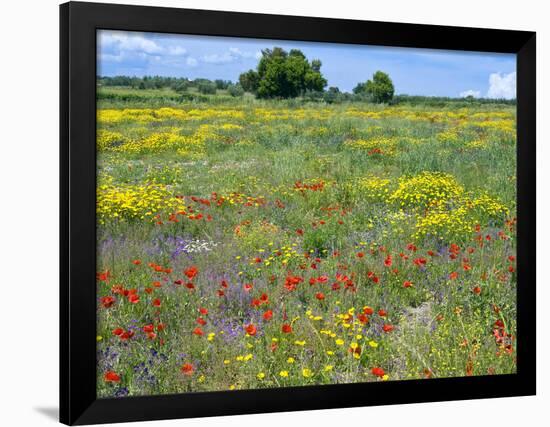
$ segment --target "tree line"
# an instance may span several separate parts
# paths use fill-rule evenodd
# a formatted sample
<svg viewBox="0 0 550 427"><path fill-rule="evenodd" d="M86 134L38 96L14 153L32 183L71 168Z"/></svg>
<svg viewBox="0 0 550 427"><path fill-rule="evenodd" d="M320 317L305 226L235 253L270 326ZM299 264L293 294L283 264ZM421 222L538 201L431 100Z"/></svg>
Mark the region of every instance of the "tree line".
<svg viewBox="0 0 550 427"><path fill-rule="evenodd" d="M321 71L322 62L318 59L308 60L301 50L292 49L288 52L279 47L261 50L261 57L256 67L241 74L237 82L220 79L212 80L201 78L196 79L156 76L132 77L126 76L98 77L98 84L104 86L117 86L138 89L153 89L170 88L179 93L186 93L192 90L205 95L215 94L221 91L238 98L248 92L261 99L286 99L299 97L306 100L339 103L347 101L365 101L379 103L426 103L429 99L433 102L447 102L454 99L403 95L395 96L395 88L389 75L382 71L376 71L370 79L359 83L353 88L352 93L342 92L336 87L327 87L327 81ZM460 98L461 102L515 103L515 100L485 100Z"/></svg>

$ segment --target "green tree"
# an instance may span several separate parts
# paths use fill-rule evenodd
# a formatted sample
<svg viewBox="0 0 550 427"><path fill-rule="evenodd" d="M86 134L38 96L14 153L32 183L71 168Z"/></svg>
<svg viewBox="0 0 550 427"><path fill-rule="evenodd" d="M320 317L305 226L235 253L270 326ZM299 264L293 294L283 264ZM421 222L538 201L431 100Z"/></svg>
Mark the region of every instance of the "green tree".
<svg viewBox="0 0 550 427"><path fill-rule="evenodd" d="M302 52L297 49L293 49L288 52L278 46L271 49L264 49L256 70L251 70L240 75L239 81L244 90L255 93L260 98L292 98L302 95L307 91L320 92L326 86L327 82L320 72L321 61L315 59L310 63Z"/></svg>
<svg viewBox="0 0 550 427"><path fill-rule="evenodd" d="M203 94L216 94L216 85L214 82L206 81L201 81L198 85L198 91Z"/></svg>
<svg viewBox="0 0 550 427"><path fill-rule="evenodd" d="M257 91L259 80L259 76L257 72L253 70L250 70L241 74L239 77L239 84L245 91L254 93Z"/></svg>
<svg viewBox="0 0 550 427"><path fill-rule="evenodd" d="M394 93L394 85L389 75L381 71L376 71L374 74L372 79L364 83L359 83L353 90L354 94L359 95L367 95L372 102L383 103L389 102L393 99Z"/></svg>

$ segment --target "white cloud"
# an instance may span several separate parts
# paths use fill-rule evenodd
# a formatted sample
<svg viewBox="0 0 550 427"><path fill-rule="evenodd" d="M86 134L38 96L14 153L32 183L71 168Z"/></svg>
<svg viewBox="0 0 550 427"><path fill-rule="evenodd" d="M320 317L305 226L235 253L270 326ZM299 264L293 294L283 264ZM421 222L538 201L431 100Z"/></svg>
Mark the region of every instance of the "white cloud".
<svg viewBox="0 0 550 427"><path fill-rule="evenodd" d="M186 61L186 64L191 67L194 67L198 65L198 61L194 58L192 57L188 57Z"/></svg>
<svg viewBox="0 0 550 427"><path fill-rule="evenodd" d="M100 41L100 48L110 50L108 51L122 52L120 51L129 52L140 52L148 54L157 54L163 52L163 48L154 41L146 38L139 34L134 34L122 32L111 32L102 34Z"/></svg>
<svg viewBox="0 0 550 427"><path fill-rule="evenodd" d="M168 54L170 55L179 56L183 56L187 54L187 50L184 48L180 46L170 46L168 49Z"/></svg>
<svg viewBox="0 0 550 427"><path fill-rule="evenodd" d="M516 97L516 72L512 72L508 74L494 73L490 74L489 79L489 89L487 93L487 98L498 98L511 99Z"/></svg>
<svg viewBox="0 0 550 427"><path fill-rule="evenodd" d="M471 90L472 89L461 92L459 95L460 97L465 98L471 96L475 98L479 98L481 95L481 91Z"/></svg>
<svg viewBox="0 0 550 427"><path fill-rule="evenodd" d="M207 63L216 64L225 64L241 60L242 59L249 59L253 58L257 59L261 56L261 52L257 51L252 52L246 51L241 51L239 48L233 47L227 51L223 53L219 54L214 54L206 55L202 57L202 61Z"/></svg>

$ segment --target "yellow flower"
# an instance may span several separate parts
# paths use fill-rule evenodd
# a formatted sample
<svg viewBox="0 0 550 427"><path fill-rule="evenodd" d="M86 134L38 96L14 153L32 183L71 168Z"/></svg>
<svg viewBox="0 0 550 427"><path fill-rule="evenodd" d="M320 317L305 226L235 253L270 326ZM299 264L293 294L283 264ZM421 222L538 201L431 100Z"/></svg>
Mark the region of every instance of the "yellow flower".
<svg viewBox="0 0 550 427"><path fill-rule="evenodd" d="M97 343L98 342L103 340L103 337L98 335L96 338Z"/></svg>
<svg viewBox="0 0 550 427"><path fill-rule="evenodd" d="M230 364L230 360L228 359L226 359L222 362L226 365Z"/></svg>
<svg viewBox="0 0 550 427"><path fill-rule="evenodd" d="M306 343L305 339L304 341L300 341L298 340L294 342L294 344L300 346L304 346Z"/></svg>
<svg viewBox="0 0 550 427"><path fill-rule="evenodd" d="M333 370L333 365L327 365L324 367L324 371L326 372L329 372Z"/></svg>
<svg viewBox="0 0 550 427"><path fill-rule="evenodd" d="M302 374L304 378L309 378L313 376L313 372L309 369L308 368L304 368L302 371Z"/></svg>
<svg viewBox="0 0 550 427"><path fill-rule="evenodd" d="M236 387L233 383L231 386L230 384L229 390L235 390Z"/></svg>
<svg viewBox="0 0 550 427"><path fill-rule="evenodd" d="M265 373L261 372L260 371L257 375L258 380L263 380L265 377Z"/></svg>
<svg viewBox="0 0 550 427"><path fill-rule="evenodd" d="M376 341L372 340L370 341L368 342L370 343L368 343L370 347L375 348L379 347L378 346L378 343Z"/></svg>
<svg viewBox="0 0 550 427"><path fill-rule="evenodd" d="M292 357L290 357L287 359L287 363L291 364L295 362L295 359Z"/></svg>
<svg viewBox="0 0 550 427"><path fill-rule="evenodd" d="M341 346L344 344L344 340L343 340L339 338L335 340L336 345Z"/></svg>
<svg viewBox="0 0 550 427"><path fill-rule="evenodd" d="M289 372L285 370L281 370L279 374L280 376L285 378L289 376Z"/></svg>

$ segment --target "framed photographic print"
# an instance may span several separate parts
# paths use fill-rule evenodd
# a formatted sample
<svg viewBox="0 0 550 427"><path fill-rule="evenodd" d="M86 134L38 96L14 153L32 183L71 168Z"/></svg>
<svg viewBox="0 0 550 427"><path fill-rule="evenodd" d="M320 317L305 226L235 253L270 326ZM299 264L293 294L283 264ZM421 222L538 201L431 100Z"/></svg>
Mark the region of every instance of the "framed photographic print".
<svg viewBox="0 0 550 427"><path fill-rule="evenodd" d="M524 395L535 394L535 33L527 32L71 2L61 5L61 422L83 424Z"/></svg>

